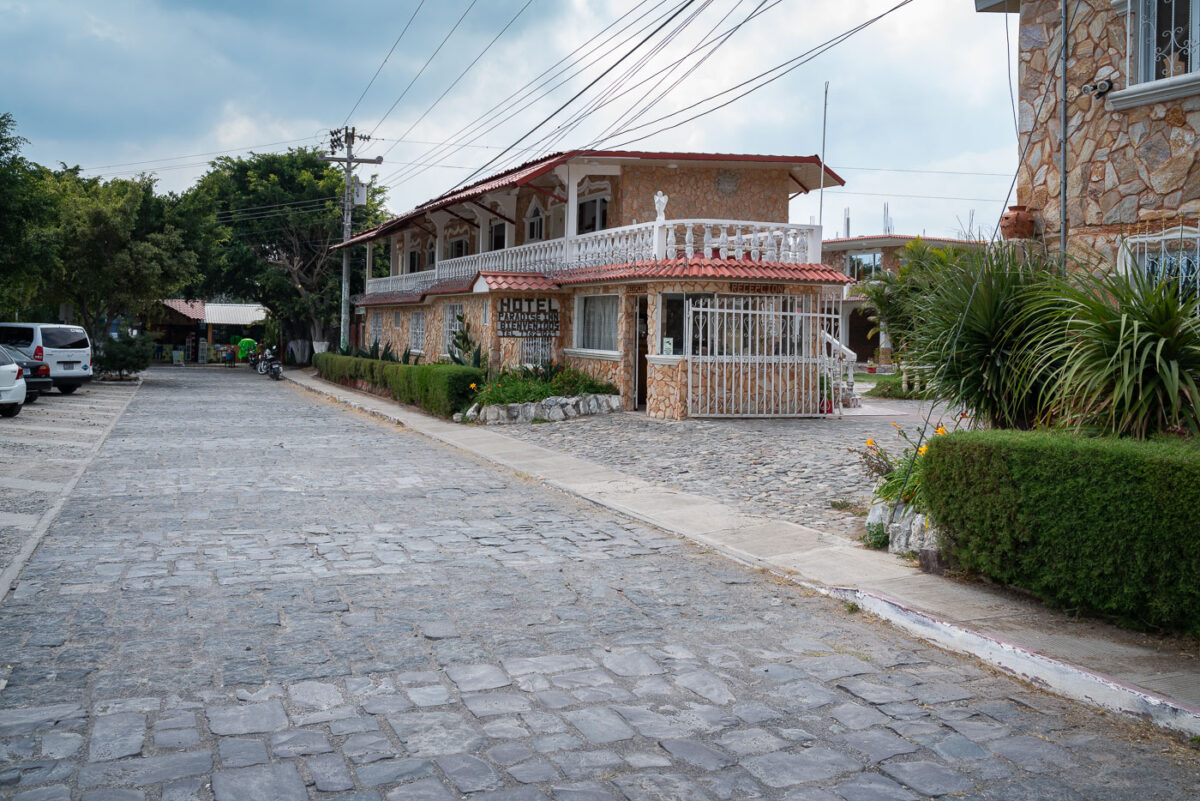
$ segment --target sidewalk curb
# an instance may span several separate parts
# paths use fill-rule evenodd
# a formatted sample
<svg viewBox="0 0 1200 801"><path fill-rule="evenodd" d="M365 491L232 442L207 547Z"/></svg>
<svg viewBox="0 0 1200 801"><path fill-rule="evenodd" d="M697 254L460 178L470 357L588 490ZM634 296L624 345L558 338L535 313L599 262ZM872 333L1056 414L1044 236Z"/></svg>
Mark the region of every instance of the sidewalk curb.
<svg viewBox="0 0 1200 801"><path fill-rule="evenodd" d="M457 448L603 509L674 534L745 565L766 570L814 592L849 603L857 603L860 608L907 633L949 651L969 655L1005 673L1063 697L1103 709L1138 716L1159 727L1193 736L1200 735L1200 709L1129 683L1041 653L1005 639L967 628L910 606L881 592L853 586L826 584L804 578L768 560L708 536L646 518L607 500L575 490L563 483L525 473L457 442L449 442L433 432L410 428L415 432L447 446ZM398 416L337 396L334 386L311 385L288 375L285 370L284 377L295 386L356 411L362 411L394 425L407 426Z"/></svg>

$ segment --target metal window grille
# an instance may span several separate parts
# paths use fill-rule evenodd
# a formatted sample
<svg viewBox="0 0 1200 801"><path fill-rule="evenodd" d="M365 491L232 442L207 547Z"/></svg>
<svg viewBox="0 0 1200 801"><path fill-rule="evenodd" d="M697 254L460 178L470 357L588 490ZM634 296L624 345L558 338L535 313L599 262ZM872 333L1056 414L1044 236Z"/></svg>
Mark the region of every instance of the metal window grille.
<svg viewBox="0 0 1200 801"><path fill-rule="evenodd" d="M1126 240L1127 266L1141 270L1151 277L1159 280L1179 282L1184 289L1200 293L1200 231L1193 227L1180 225L1164 231L1159 234L1134 236Z"/></svg>
<svg viewBox="0 0 1200 801"><path fill-rule="evenodd" d="M419 351L423 351L425 346L425 310L416 310L410 313L410 349Z"/></svg>
<svg viewBox="0 0 1200 801"><path fill-rule="evenodd" d="M461 355L454 346L454 334L462 329L463 324L461 318L463 310L463 304L445 304L443 308L444 340L446 352L457 356Z"/></svg>
<svg viewBox="0 0 1200 801"><path fill-rule="evenodd" d="M554 360L554 340L549 337L525 337L520 339L520 362L525 365L543 365Z"/></svg>
<svg viewBox="0 0 1200 801"><path fill-rule="evenodd" d="M376 345L380 344L382 339L382 313L374 310L371 314L370 343Z"/></svg>
<svg viewBox="0 0 1200 801"><path fill-rule="evenodd" d="M1136 45L1138 52L1138 73L1142 82L1162 79L1197 71L1200 66L1200 55L1197 51L1197 44L1200 40L1200 0L1139 0Z"/></svg>

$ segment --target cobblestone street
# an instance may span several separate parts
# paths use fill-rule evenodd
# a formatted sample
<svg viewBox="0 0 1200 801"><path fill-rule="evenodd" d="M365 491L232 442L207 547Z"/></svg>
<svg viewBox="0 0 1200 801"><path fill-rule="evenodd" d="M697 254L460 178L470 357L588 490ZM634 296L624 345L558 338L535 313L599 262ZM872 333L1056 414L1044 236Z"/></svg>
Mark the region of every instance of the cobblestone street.
<svg viewBox="0 0 1200 801"><path fill-rule="evenodd" d="M724 800L893 801L943 796L998 800L1200 799L1200 752L1180 738L1087 710L924 644L836 603L422 438L245 371L164 368L152 370L0 607L0 797L17 801L436 801L468 797L482 801ZM632 414L612 417L507 431L632 472L668 470L691 448L689 473L662 477L663 482L712 494L712 475L730 475L729 498L811 525L851 526L828 502L868 491L850 448L893 418L851 418L842 422L657 424ZM763 456L750 465L721 463L726 439ZM656 453L652 460L624 461L617 454L637 446Z"/></svg>
<svg viewBox="0 0 1200 801"><path fill-rule="evenodd" d="M556 450L569 452L653 482L730 503L754 514L787 520L856 540L864 531L864 515L844 509L844 505L869 505L873 485L854 450L861 450L869 437L898 455L906 445L892 425L893 421L914 438L929 409L920 402L865 399L876 415L848 415L839 420L806 419L704 420L662 421L637 413L588 417L559 423L505 426L500 433Z"/></svg>

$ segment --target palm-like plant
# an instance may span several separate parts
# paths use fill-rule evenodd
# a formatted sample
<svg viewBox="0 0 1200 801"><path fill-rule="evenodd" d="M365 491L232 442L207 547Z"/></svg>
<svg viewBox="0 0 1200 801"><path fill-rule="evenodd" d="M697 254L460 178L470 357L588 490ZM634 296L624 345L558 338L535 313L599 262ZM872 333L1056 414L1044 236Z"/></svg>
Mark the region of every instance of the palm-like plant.
<svg viewBox="0 0 1200 801"><path fill-rule="evenodd" d="M1051 265L1009 248L1001 247L975 254L937 272L937 278L914 303L915 321L910 342L914 358L937 368L931 381L931 394L966 410L1000 428L1030 429L1036 420L1045 381L1043 370L1049 363L1036 362L1029 355L1039 332L1037 318L1028 312L1032 303L1043 296L1039 289L1051 278Z"/></svg>
<svg viewBox="0 0 1200 801"><path fill-rule="evenodd" d="M1200 298L1175 280L1161 280L1135 268L1127 273L1080 273L1050 285L1036 308L1043 325L1041 365L1051 367L1053 384L1044 404L1046 412L1067 426L1141 438L1160 432L1177 431L1200 435Z"/></svg>

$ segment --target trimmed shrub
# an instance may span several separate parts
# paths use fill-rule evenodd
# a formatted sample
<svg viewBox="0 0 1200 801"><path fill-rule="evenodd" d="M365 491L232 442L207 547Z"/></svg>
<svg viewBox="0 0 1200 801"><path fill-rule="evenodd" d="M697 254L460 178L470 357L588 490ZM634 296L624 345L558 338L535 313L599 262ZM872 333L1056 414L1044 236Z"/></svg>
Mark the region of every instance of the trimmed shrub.
<svg viewBox="0 0 1200 801"><path fill-rule="evenodd" d="M890 374L878 374L872 377L875 381L874 386L863 394L868 397L873 397L897 399L923 399L928 397L928 393L922 390L904 390L901 376L899 372Z"/></svg>
<svg viewBox="0 0 1200 801"><path fill-rule="evenodd" d="M148 368L152 360L156 335L152 333L144 333L132 337L127 330L121 330L117 339L104 338L97 354L96 365L99 370L106 373L118 373L118 377L123 380L126 373L135 374Z"/></svg>
<svg viewBox="0 0 1200 801"><path fill-rule="evenodd" d="M401 403L415 405L438 416L447 417L470 406L475 394L475 387L483 385L484 370L450 364L407 365L389 361L323 353L314 355L313 363L322 378L339 383L361 380L379 388L387 389L394 399Z"/></svg>
<svg viewBox="0 0 1200 801"><path fill-rule="evenodd" d="M1141 442L1127 439L1085 438L1059 433L1003 431L973 431L932 438L926 457L923 491L931 516L941 531L943 552L952 564L1010 586L1026 588L1059 607L1109 616L1132 628L1160 628L1200 635L1200 530L1196 518L1200 503L1200 448L1188 441Z"/></svg>

